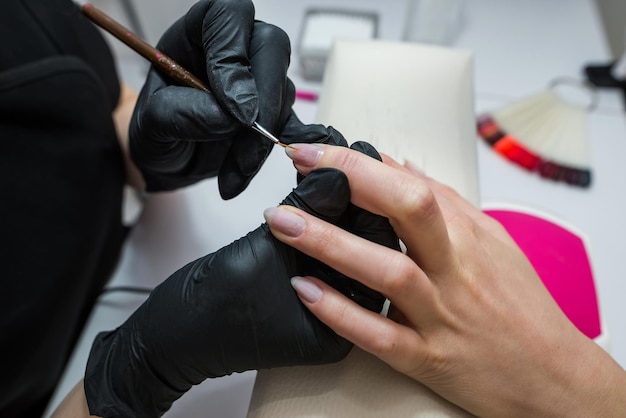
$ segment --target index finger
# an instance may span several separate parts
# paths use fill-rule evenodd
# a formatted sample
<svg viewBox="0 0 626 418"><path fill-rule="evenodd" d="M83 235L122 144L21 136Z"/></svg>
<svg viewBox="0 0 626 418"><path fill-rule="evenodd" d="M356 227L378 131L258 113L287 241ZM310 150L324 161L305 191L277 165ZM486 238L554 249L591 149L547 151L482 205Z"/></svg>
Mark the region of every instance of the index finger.
<svg viewBox="0 0 626 418"><path fill-rule="evenodd" d="M354 204L373 213L387 217L395 231L407 247L407 254L412 258L426 271L436 271L449 266L452 250L445 221L434 194L425 180L395 168L348 148L319 144L294 144L295 150L285 149L297 168L304 175L312 170L323 167L332 167L343 171L348 178Z"/></svg>

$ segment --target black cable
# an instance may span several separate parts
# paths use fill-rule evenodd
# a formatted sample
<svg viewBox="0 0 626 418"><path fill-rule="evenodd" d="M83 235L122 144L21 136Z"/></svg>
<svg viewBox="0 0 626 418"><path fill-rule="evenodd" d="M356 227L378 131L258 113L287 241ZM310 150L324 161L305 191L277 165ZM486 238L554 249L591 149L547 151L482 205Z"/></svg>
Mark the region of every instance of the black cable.
<svg viewBox="0 0 626 418"><path fill-rule="evenodd" d="M106 287L101 290L98 296L101 296L108 293L117 292L139 293L144 294L150 294L153 289L151 288L131 286L113 286L111 287Z"/></svg>

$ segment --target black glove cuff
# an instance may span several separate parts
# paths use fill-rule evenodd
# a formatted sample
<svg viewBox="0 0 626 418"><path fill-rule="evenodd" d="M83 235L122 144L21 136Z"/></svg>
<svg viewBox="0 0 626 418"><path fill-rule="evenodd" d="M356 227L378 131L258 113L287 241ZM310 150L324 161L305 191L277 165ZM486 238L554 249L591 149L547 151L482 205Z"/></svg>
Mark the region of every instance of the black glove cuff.
<svg viewBox="0 0 626 418"><path fill-rule="evenodd" d="M92 346L86 368L84 380L84 389L90 414L106 418L155 418L160 417L171 407L172 403L186 392L190 386L182 390L177 390L167 385L156 375L145 366L141 375L137 374L137 365L129 353L137 353L127 342L139 339L129 335L133 331L118 327L115 331L102 332L97 335ZM129 399L125 399L124 394L133 394ZM159 393L155 395L155 388L161 388Z"/></svg>

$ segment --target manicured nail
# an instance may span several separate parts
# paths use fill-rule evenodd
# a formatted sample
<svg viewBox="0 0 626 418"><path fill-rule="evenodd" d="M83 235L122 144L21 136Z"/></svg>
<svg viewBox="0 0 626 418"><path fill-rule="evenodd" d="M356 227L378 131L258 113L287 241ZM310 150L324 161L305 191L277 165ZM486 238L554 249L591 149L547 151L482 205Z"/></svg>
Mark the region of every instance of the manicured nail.
<svg viewBox="0 0 626 418"><path fill-rule="evenodd" d="M324 147L320 144L309 144L303 143L301 144L292 144L293 148L285 148L285 151L289 158L291 158L295 164L307 167L314 167L319 161L324 151Z"/></svg>
<svg viewBox="0 0 626 418"><path fill-rule="evenodd" d="M314 303L318 302L321 298L323 294L322 289L310 280L299 276L294 276L296 277L291 278L291 283L292 287L296 290L297 294L305 301L309 303Z"/></svg>
<svg viewBox="0 0 626 418"><path fill-rule="evenodd" d="M296 237L302 234L306 226L306 222L305 219L290 211L289 210L277 207L272 207L265 210L263 214L265 219L270 226L270 227L291 237Z"/></svg>

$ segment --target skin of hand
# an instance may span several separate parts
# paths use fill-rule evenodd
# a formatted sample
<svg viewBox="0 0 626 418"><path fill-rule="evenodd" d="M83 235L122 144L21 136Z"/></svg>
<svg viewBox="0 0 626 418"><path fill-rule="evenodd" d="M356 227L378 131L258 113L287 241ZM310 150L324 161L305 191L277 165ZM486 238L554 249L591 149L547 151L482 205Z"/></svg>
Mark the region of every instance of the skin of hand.
<svg viewBox="0 0 626 418"><path fill-rule="evenodd" d="M93 417L89 412L84 389L84 383L82 378L72 389L55 409L50 418L82 418Z"/></svg>
<svg viewBox="0 0 626 418"><path fill-rule="evenodd" d="M225 199L231 199L243 191L259 170L275 144L249 128L256 121L287 144L296 136L299 142L321 142L334 144L332 133L320 125L303 125L291 109L295 100L295 87L287 75L291 52L290 41L286 33L276 26L256 20L253 3L249 0L201 0L192 6L186 14L167 29L157 44L157 48L208 85L211 93L180 85L161 70L152 68L140 93L130 125L130 151L132 159L143 174L148 192L157 192L177 189L217 175L220 195Z"/></svg>
<svg viewBox="0 0 626 418"><path fill-rule="evenodd" d="M404 166L385 156L383 163L366 158L346 148L320 145L295 144L297 151L285 150L303 176L320 167L332 167L343 171L349 179L352 201L357 206L386 217L406 247L405 254L393 251L353 235L292 207L281 207L265 213L272 232L277 238L386 296L392 302L387 318L361 308L315 277L293 278L292 282L302 301L316 316L339 334L384 361L397 370L424 384L443 397L478 416L493 417L565 416L570 417L623 416L626 409L626 373L603 349L576 329L559 308L522 252L501 225L465 200L450 188L426 176L410 163ZM296 235L288 226L305 224Z"/></svg>

